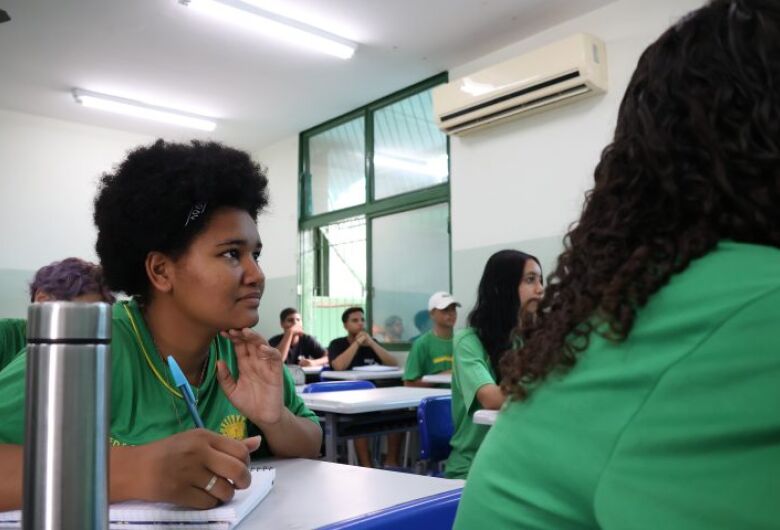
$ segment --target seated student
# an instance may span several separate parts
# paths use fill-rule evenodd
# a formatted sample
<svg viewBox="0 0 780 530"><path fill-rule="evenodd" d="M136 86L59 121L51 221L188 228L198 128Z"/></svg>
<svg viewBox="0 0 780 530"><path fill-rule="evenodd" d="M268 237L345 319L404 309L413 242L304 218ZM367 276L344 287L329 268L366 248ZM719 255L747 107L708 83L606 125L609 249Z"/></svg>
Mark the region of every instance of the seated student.
<svg viewBox="0 0 780 530"><path fill-rule="evenodd" d="M356 366L379 364L394 366L398 364L396 359L386 350L377 343L369 334L364 331L365 321L363 309L359 307L350 307L343 312L341 319L348 336L332 340L328 347L328 356L332 370L350 370Z"/></svg>
<svg viewBox="0 0 780 530"><path fill-rule="evenodd" d="M56 301L98 302L103 301L113 304L114 298L104 281L101 268L93 263L74 257L70 257L44 266L37 271L29 287L31 302ZM0 370L12 361L26 346L26 319L9 318L0 320Z"/></svg>
<svg viewBox="0 0 780 530"><path fill-rule="evenodd" d="M503 385L514 397L500 415L475 460L457 514L455 528L704 529L778 529L780 516L780 237L780 4L774 0L716 0L693 12L663 34L641 56L619 110L614 140L604 151L580 219L570 231L546 295L539 307L537 324L526 328L523 347L502 362Z"/></svg>
<svg viewBox="0 0 780 530"><path fill-rule="evenodd" d="M400 316L396 315L392 315L385 319L384 332L384 342L389 343L398 343L403 342L404 325Z"/></svg>
<svg viewBox="0 0 780 530"><path fill-rule="evenodd" d="M453 341L454 361L452 380L452 410L455 429L450 442L452 450L445 466L445 475L449 478L466 478L475 455L490 427L473 423L473 414L480 409L498 410L502 405L506 397L497 384L499 371L498 364L500 359L511 346L513 330L517 327L523 312L535 313L538 301L544 293L542 270L536 257L515 250L502 250L492 255L488 260L478 287L477 302L468 317L469 328L456 333Z"/></svg>
<svg viewBox="0 0 780 530"><path fill-rule="evenodd" d="M168 143L161 141L132 151L113 174L104 175L95 203L94 218L98 233L96 247L107 283L113 289L132 296L131 300L113 305L109 497L112 502L134 499L167 502L204 509L231 499L235 489L245 488L251 480L247 466L250 452L261 455L317 457L323 437L316 416L303 405L278 351L250 329L258 320L257 311L266 281L258 262L262 246L257 231L256 216L266 203L267 178L247 154L212 142ZM0 482L0 510L21 506L25 362L19 356L0 375L0 462L5 477ZM194 388L198 409L207 429L196 429L164 359L172 354Z"/></svg>
<svg viewBox="0 0 780 530"><path fill-rule="evenodd" d="M365 321L363 309L359 307L350 307L344 311L341 318L348 336L332 340L327 350L332 370L349 370L356 366L361 366L377 364L396 366L398 361L386 350L379 345L369 334L364 331ZM355 448L360 465L364 467L372 467L367 438L358 438L354 440ZM400 440L400 434L390 434L388 445L388 455L385 465L392 467L398 466L397 456L399 452Z"/></svg>
<svg viewBox="0 0 780 530"><path fill-rule="evenodd" d="M448 292L436 292L430 298L428 304L430 319L433 324L433 328L419 337L415 340L407 357L404 372L404 386L430 387L435 385L423 382L422 377L426 375L447 373L451 372L453 356L453 347L452 343L453 329L457 320L457 308L461 305Z"/></svg>
<svg viewBox="0 0 780 530"><path fill-rule="evenodd" d="M302 366L322 366L328 363L327 351L321 346L315 338L303 332L301 314L294 308L286 308L280 314L280 324L284 332L269 339L269 344L280 351L283 361L288 364L298 364Z"/></svg>

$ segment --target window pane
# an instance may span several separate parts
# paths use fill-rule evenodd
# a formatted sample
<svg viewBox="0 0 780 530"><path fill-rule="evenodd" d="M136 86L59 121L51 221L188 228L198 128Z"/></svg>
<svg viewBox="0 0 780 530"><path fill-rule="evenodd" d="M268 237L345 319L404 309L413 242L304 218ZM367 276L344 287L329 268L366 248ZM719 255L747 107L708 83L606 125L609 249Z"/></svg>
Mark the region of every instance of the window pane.
<svg viewBox="0 0 780 530"><path fill-rule="evenodd" d="M431 90L427 90L374 112L374 152L375 198L379 199L439 184L448 181L448 161L446 136L436 127L433 118Z"/></svg>
<svg viewBox="0 0 780 530"><path fill-rule="evenodd" d="M309 171L311 179L311 185L307 211L311 215L323 213L365 203L366 194L365 167L365 146L364 119L361 117L316 135L309 138Z"/></svg>
<svg viewBox="0 0 780 530"><path fill-rule="evenodd" d="M341 314L347 307L356 306L365 307L366 279L366 222L364 217L356 217L307 231L302 234L302 278L303 282L302 305L304 329L315 337L325 346L334 338L346 335L341 320Z"/></svg>
<svg viewBox="0 0 780 530"><path fill-rule="evenodd" d="M441 204L433 206L378 218L372 222L372 265L374 289L373 308L374 332L389 342L410 340L430 328L427 312L427 300L435 291L448 291L450 287L448 216L448 204ZM400 317L401 326L397 325Z"/></svg>

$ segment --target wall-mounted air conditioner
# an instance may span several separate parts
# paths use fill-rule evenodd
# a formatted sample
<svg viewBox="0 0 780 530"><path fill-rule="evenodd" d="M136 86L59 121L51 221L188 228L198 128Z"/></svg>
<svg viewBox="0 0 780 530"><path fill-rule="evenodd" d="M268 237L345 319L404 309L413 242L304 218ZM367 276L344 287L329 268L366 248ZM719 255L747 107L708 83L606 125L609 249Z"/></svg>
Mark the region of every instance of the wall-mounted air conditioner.
<svg viewBox="0 0 780 530"><path fill-rule="evenodd" d="M438 125L446 134L457 134L513 117L517 117L596 94L605 92L607 88L606 50L603 42L593 36L585 34L578 34L435 88L433 92L433 105Z"/></svg>

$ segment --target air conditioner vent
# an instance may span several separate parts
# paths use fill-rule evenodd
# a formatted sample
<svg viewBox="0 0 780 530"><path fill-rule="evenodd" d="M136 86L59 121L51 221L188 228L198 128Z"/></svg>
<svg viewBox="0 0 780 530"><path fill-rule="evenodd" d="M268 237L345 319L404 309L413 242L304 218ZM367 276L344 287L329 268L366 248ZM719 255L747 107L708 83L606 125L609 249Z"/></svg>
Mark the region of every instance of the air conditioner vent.
<svg viewBox="0 0 780 530"><path fill-rule="evenodd" d="M550 107L591 95L605 92L607 88L606 55L603 42L590 35L578 34L436 88L433 93L434 110L439 127L448 134L458 134L512 117L546 109Z"/></svg>

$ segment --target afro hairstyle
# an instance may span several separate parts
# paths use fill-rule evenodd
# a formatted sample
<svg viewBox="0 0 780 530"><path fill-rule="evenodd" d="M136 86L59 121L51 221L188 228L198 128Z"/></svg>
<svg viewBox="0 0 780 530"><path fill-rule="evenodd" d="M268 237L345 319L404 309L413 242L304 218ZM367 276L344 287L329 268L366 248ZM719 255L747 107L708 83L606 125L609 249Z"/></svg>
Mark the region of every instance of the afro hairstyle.
<svg viewBox="0 0 780 530"><path fill-rule="evenodd" d="M253 162L247 153L213 142L170 143L160 139L151 145L135 148L115 170L102 176L94 205L94 220L98 233L96 247L107 283L115 291L142 298L148 295L150 286L144 263L149 252L158 251L175 258L183 254L195 236L205 229L213 213L224 206L246 211L254 221L268 202L265 169Z"/></svg>

